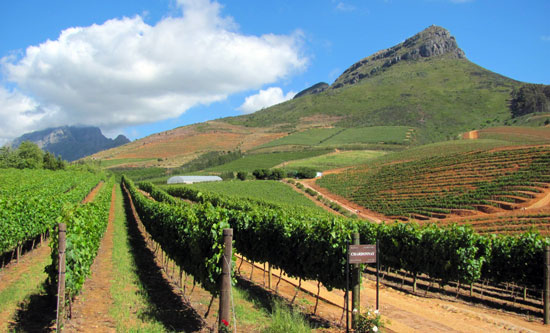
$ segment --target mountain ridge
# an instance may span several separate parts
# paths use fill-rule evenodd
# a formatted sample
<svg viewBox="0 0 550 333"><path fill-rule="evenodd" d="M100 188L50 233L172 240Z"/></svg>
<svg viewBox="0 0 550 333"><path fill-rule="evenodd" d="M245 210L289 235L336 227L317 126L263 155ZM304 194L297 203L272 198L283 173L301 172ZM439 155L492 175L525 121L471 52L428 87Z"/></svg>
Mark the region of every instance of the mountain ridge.
<svg viewBox="0 0 550 333"><path fill-rule="evenodd" d="M24 141L30 141L35 143L42 149L50 152L57 156L59 156L68 161L73 161L98 152L104 150L117 147L131 141L123 135L119 135L114 139L106 138L98 127L86 126L62 126L60 127L48 128L43 130L26 133L12 141L10 146L16 148Z"/></svg>

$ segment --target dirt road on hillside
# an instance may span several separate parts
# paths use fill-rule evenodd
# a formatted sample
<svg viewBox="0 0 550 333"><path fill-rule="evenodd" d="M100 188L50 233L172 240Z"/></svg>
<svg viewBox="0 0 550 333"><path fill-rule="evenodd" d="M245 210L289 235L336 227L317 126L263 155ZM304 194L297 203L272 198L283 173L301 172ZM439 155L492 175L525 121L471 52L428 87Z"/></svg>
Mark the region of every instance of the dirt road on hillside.
<svg viewBox="0 0 550 333"><path fill-rule="evenodd" d="M367 219L376 223L379 223L383 221L383 217L380 215L370 211L365 208L354 203L344 198L334 194L323 188L315 184L315 182L319 178L307 179L296 181L300 183L305 187L314 190L329 200L334 202L338 204L347 210L354 214L363 219Z"/></svg>

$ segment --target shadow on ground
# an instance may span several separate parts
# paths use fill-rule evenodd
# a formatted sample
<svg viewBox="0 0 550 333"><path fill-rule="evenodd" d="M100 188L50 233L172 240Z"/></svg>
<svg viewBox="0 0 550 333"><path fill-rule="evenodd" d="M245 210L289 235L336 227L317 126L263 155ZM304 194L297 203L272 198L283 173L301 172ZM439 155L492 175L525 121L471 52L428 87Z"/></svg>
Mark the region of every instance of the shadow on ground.
<svg viewBox="0 0 550 333"><path fill-rule="evenodd" d="M290 309L296 309L295 305L291 304L285 299L277 294L251 282L247 279L238 275L236 276L237 282L236 287L244 291L250 300L259 307L263 308L268 313L272 313L274 304L276 301ZM329 321L317 316L310 314L304 314L304 317L312 328L327 328L331 326Z"/></svg>
<svg viewBox="0 0 550 333"><path fill-rule="evenodd" d="M160 322L170 331L177 331L192 332L199 331L204 327L204 322L201 317L194 309L184 302L179 294L175 292L170 284L163 276L160 267L156 265L154 254L147 248L145 240L138 228L131 209L128 197L123 190L129 241L131 246L133 258L136 264L137 272L141 282L146 291L145 294L150 304L150 308L144 315L150 317Z"/></svg>
<svg viewBox="0 0 550 333"><path fill-rule="evenodd" d="M44 291L30 296L25 303L21 305L15 316L14 323L10 327L10 331L21 332L48 332L52 330L51 328L55 326L56 314L56 297L49 295Z"/></svg>

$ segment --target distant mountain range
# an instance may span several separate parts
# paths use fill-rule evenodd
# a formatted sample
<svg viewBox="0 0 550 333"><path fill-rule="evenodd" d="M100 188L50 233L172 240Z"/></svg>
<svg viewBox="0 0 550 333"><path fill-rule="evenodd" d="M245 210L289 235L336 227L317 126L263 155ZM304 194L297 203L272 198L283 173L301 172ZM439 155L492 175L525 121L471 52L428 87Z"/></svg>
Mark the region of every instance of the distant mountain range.
<svg viewBox="0 0 550 333"><path fill-rule="evenodd" d="M23 141L32 141L45 151L49 151L57 156L61 156L64 160L73 161L100 151L120 146L130 142L130 140L122 135L117 136L114 140L104 136L99 128L95 127L88 127L62 126L64 127L49 128L44 130L27 133L13 140L11 146L14 148L18 147Z"/></svg>

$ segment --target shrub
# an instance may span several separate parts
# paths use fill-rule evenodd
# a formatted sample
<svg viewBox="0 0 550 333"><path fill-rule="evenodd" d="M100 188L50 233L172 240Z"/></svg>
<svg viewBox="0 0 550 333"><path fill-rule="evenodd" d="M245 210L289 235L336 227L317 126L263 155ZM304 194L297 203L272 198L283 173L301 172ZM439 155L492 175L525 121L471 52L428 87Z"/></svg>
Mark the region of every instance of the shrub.
<svg viewBox="0 0 550 333"><path fill-rule="evenodd" d="M315 178L315 177L317 173L315 169L304 167L300 168L299 168L296 173L296 178L304 179L308 179Z"/></svg>
<svg viewBox="0 0 550 333"><path fill-rule="evenodd" d="M264 180L268 178L271 174L271 171L268 169L255 169L252 174L255 178L259 180Z"/></svg>
<svg viewBox="0 0 550 333"><path fill-rule="evenodd" d="M378 310L372 311L369 310L366 312L358 315L355 329L356 332L365 333L372 333L379 332L385 325L384 321L382 320Z"/></svg>
<svg viewBox="0 0 550 333"><path fill-rule="evenodd" d="M280 180L284 178L285 178L286 174L284 170L280 169L274 169L269 172L271 173L268 178L271 180Z"/></svg>
<svg viewBox="0 0 550 333"><path fill-rule="evenodd" d="M225 172L220 175L220 177L224 180L231 180L235 178L235 176L233 172L231 171L227 171L229 172Z"/></svg>
<svg viewBox="0 0 550 333"><path fill-rule="evenodd" d="M237 174L237 178L242 181L246 180L248 175L248 173L244 171L239 171Z"/></svg>

